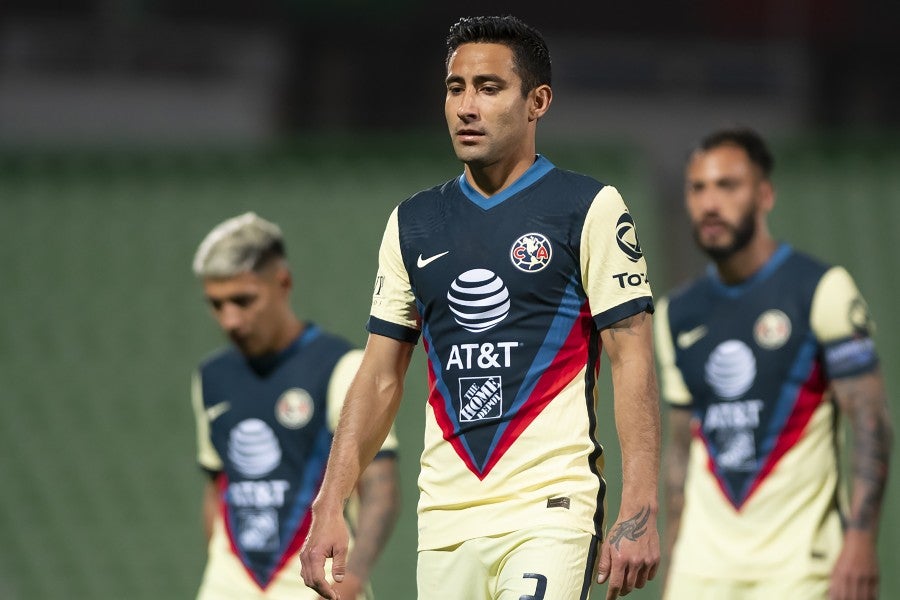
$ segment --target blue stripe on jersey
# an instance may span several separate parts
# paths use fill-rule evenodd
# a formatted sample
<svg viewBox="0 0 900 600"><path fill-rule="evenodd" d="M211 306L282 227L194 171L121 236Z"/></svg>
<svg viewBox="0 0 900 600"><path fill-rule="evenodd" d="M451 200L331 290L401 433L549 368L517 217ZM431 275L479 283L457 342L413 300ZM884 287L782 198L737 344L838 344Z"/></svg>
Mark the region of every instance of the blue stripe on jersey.
<svg viewBox="0 0 900 600"><path fill-rule="evenodd" d="M530 186L556 167L542 155L538 154L534 162L512 185L488 198L484 196L469 184L464 173L458 177L459 188L469 200L484 210L488 210L500 204L509 198Z"/></svg>
<svg viewBox="0 0 900 600"><path fill-rule="evenodd" d="M517 408L529 398L542 375L551 364L571 332L575 322L579 318L584 298L578 293L579 283L574 275L570 280L560 301L558 310L549 328L546 336L532 364L524 376L523 382L513 404Z"/></svg>
<svg viewBox="0 0 900 600"><path fill-rule="evenodd" d="M485 458L485 465L493 454L499 441L515 415L530 398L533 391L541 377L551 364L568 337L575 323L579 317L584 299L577 293L580 286L575 276L572 276L560 301L559 307L546 336L524 378L517 394L511 405L510 417L498 427Z"/></svg>
<svg viewBox="0 0 900 600"><path fill-rule="evenodd" d="M312 452L310 456L293 505L286 523L282 526L281 537L282 542L279 554L273 556L273 562L269 569L275 569L281 557L293 540L294 534L300 526L302 520L309 511L312 502L318 490L325 468L333 437L330 431L326 428L321 428L318 433Z"/></svg>
<svg viewBox="0 0 900 600"><path fill-rule="evenodd" d="M783 431L784 427L797 405L800 387L808 378L812 370L817 351L817 343L812 332L808 332L789 371L789 373L774 405L771 419L760 443L760 454L757 460L757 473L763 468ZM751 486L755 483L756 477L748 478L738 496L735 500L742 502L746 498Z"/></svg>

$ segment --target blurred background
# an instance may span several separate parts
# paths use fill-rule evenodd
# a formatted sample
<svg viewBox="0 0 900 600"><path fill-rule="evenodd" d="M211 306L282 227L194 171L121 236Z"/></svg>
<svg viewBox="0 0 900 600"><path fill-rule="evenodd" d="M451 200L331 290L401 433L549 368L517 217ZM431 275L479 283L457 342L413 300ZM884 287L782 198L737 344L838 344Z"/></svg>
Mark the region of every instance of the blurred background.
<svg viewBox="0 0 900 600"><path fill-rule="evenodd" d="M514 13L542 30L554 59L554 105L539 128L539 150L561 165L618 186L635 216L658 296L697 272L704 262L691 243L682 209L681 169L689 148L704 132L723 125L750 124L770 139L776 154L774 232L798 247L849 268L873 309L889 394L900 394L900 320L893 305L900 294L900 260L894 243L900 220L900 4L887 0L654 0L612 3L459 1L445 4L395 0L218 0L3 0L0 11L0 369L0 599L173 599L194 597L205 559L199 508L204 477L196 466L188 381L193 367L223 341L205 308L189 267L195 247L213 224L249 209L283 225L297 282L295 303L300 314L362 345L381 232L391 208L412 193L461 173L448 143L442 111L446 30L461 15ZM415 598L415 481L422 442L425 388L424 359L416 355L399 418L404 508L399 526L373 576L381 598ZM900 541L900 467L895 453L880 541L884 598L900 597L900 577L891 551ZM598 419L607 451L610 514L615 517L621 481L607 382ZM656 598L659 587L654 583L635 597Z"/></svg>

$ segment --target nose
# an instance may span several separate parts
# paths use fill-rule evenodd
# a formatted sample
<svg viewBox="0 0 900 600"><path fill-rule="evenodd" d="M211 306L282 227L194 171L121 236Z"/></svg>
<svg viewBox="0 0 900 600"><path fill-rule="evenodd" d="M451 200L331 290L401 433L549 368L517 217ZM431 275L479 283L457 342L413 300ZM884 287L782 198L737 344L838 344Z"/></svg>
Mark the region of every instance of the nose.
<svg viewBox="0 0 900 600"><path fill-rule="evenodd" d="M718 212L719 204L719 200L716 193L708 186L699 186L689 190L688 195L690 204L702 215L714 214Z"/></svg>
<svg viewBox="0 0 900 600"><path fill-rule="evenodd" d="M458 118L467 123L476 120L478 116L477 106L475 100L475 95L474 90L468 89L458 96L457 113Z"/></svg>
<svg viewBox="0 0 900 600"><path fill-rule="evenodd" d="M221 307L217 315L220 325L225 332L233 332L238 330L242 323L242 313L239 307L231 303L226 302Z"/></svg>

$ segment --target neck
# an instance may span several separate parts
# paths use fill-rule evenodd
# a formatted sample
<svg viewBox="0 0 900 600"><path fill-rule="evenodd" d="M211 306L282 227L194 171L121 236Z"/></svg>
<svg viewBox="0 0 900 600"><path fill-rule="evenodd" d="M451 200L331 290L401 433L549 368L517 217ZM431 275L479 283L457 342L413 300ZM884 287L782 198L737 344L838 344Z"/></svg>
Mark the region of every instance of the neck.
<svg viewBox="0 0 900 600"><path fill-rule="evenodd" d="M716 262L716 266L719 276L723 282L729 285L739 284L751 277L766 264L778 248L778 243L769 235L759 237L744 248L725 259Z"/></svg>
<svg viewBox="0 0 900 600"><path fill-rule="evenodd" d="M533 148L531 152L487 165L475 165L468 162L465 166L465 175L470 185L486 197L492 196L502 191L521 177L535 162L536 155Z"/></svg>
<svg viewBox="0 0 900 600"><path fill-rule="evenodd" d="M279 337L279 341L275 350L277 352L281 352L293 343L305 329L305 323L300 320L292 312L287 318L281 330L281 334Z"/></svg>

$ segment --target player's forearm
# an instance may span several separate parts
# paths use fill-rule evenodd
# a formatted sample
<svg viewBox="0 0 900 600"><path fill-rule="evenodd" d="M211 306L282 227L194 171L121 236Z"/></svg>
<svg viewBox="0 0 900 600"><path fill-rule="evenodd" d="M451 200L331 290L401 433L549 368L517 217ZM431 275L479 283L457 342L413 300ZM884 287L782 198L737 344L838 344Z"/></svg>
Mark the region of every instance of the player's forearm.
<svg viewBox="0 0 900 600"><path fill-rule="evenodd" d="M335 511L339 505L341 509L355 487L360 476L377 453L388 433L402 392L402 386L398 383L395 389L381 388L380 393L374 394L371 401L366 401L361 390L355 388L355 382L346 399L335 434L327 465L326 472L316 505L329 504Z"/></svg>
<svg viewBox="0 0 900 600"><path fill-rule="evenodd" d="M853 447L852 454L853 476L850 510L847 523L848 528L873 534L877 532L887 480L889 461L893 435L891 424L886 408L886 400L882 397L863 402L858 402L851 418L853 434ZM883 393L883 385L875 386Z"/></svg>
<svg viewBox="0 0 900 600"><path fill-rule="evenodd" d="M413 346L378 336L370 335L363 361L351 385L344 403L336 430L323 483L313 509L342 510L363 471L378 452L389 431L399 407L403 392L403 381L410 362Z"/></svg>
<svg viewBox="0 0 900 600"><path fill-rule="evenodd" d="M650 313L643 312L617 322L601 332L601 338L610 360L614 397L615 420L621 448L623 481L622 506L625 512L636 514L646 512L655 518L658 508L658 489L660 446L660 432L659 397L654 363L652 339L652 323Z"/></svg>
<svg viewBox="0 0 900 600"><path fill-rule="evenodd" d="M658 390L652 360L649 356L649 350L619 357L612 365L616 426L621 447L623 482L623 501L639 500L648 504L655 514L657 508L657 501L660 458L660 420L658 404Z"/></svg>
<svg viewBox="0 0 900 600"><path fill-rule="evenodd" d="M378 458L368 467L361 478L358 485L360 504L357 522L355 545L349 557L348 570L364 581L368 579L372 568L387 542L398 517L400 505L399 487L396 470L396 460L392 458Z"/></svg>
<svg viewBox="0 0 900 600"><path fill-rule="evenodd" d="M886 484L893 435L884 385L880 372L875 371L855 376L834 380L832 384L841 410L850 422L853 443L851 453L852 472L850 505L847 523L847 529L874 535L877 531Z"/></svg>

